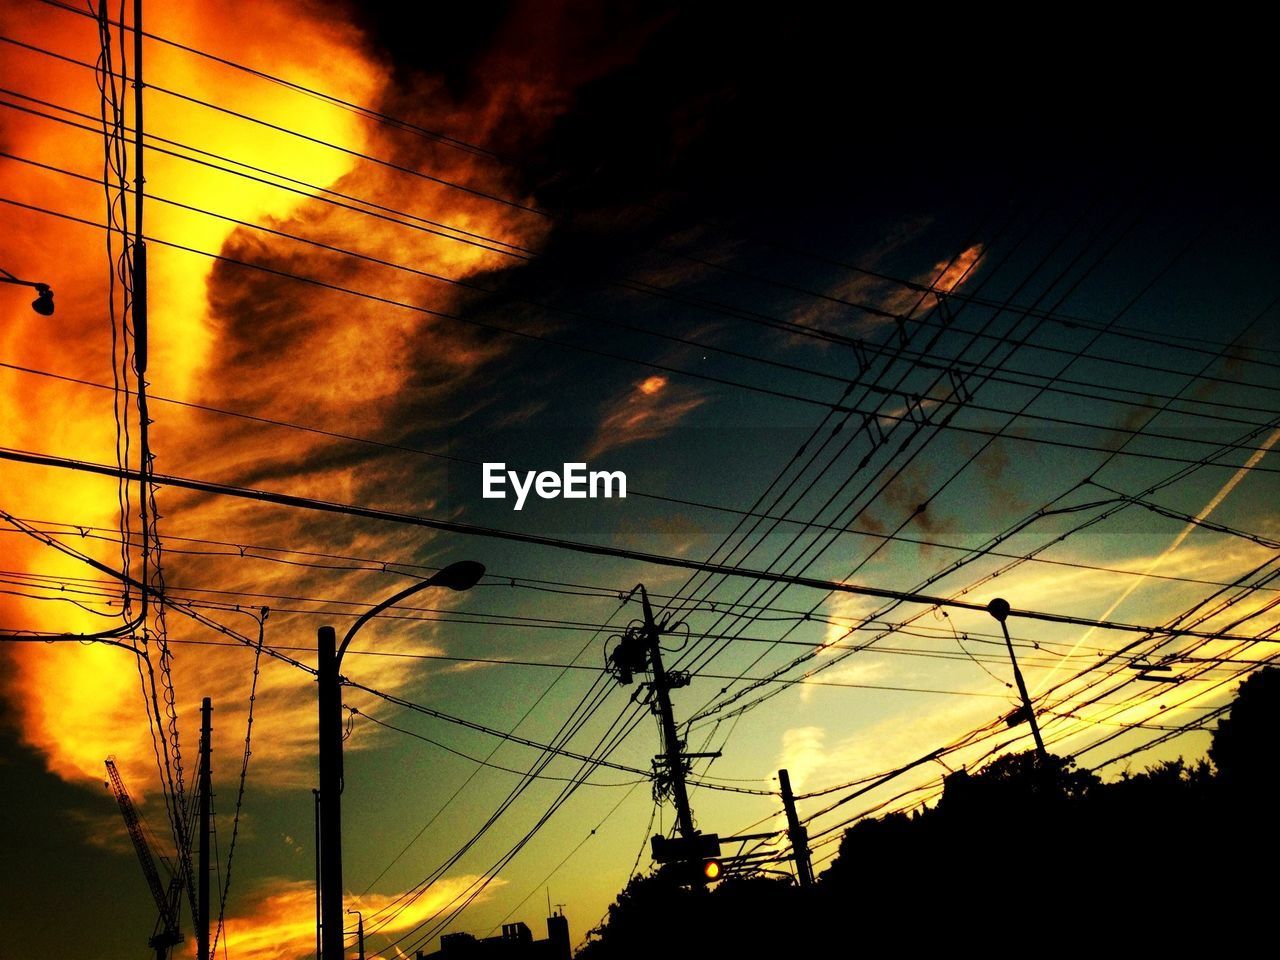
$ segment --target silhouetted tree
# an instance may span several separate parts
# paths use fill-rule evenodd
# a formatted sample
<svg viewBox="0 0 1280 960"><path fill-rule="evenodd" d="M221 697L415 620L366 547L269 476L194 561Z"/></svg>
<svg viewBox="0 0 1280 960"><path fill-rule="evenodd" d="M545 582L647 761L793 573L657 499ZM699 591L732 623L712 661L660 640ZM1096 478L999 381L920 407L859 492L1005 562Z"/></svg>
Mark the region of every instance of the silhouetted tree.
<svg viewBox="0 0 1280 960"><path fill-rule="evenodd" d="M1275 760L1280 731L1280 668L1270 667L1249 676L1241 683L1229 713L1219 720L1208 753L1223 783L1230 788L1251 791L1265 790L1268 794L1275 779Z"/></svg>
<svg viewBox="0 0 1280 960"><path fill-rule="evenodd" d="M726 880L711 890L681 886L665 868L649 875L634 877L609 908L607 921L593 932L594 938L577 953L578 960L655 960L674 960L685 957L748 957L787 953L797 943L797 930L814 930L809 920L797 925L804 905L790 881L761 877Z"/></svg>
<svg viewBox="0 0 1280 960"><path fill-rule="evenodd" d="M822 956L855 953L855 945L893 944L895 951L952 950L977 930L1000 951L1042 952L1077 942L1067 918L1107 919L1106 946L1231 954L1237 931L1251 937L1252 915L1273 898L1278 847L1272 772L1275 736L1280 730L1280 669L1269 668L1242 682L1229 716L1219 722L1208 762L1165 761L1107 783L1067 758L1050 756L1044 765L1031 752L1001 756L979 770L948 775L940 801L931 808L861 820L843 833L837 855L811 892L774 880L730 880L711 890L683 888L663 872L633 880L619 896L597 940L578 954L584 960L635 958ZM1215 906L1206 919L1188 925L1179 905L1211 902Z"/></svg>

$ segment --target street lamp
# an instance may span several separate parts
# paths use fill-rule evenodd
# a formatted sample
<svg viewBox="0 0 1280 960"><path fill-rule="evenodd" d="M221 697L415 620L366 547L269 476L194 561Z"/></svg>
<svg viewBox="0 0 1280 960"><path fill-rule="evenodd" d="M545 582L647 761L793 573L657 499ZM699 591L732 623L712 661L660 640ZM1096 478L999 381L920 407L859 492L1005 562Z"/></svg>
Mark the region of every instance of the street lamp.
<svg viewBox="0 0 1280 960"><path fill-rule="evenodd" d="M344 960L341 822L340 800L343 784L341 693L340 662L355 634L371 619L384 610L425 589L438 586L457 591L469 590L484 575L485 567L476 561L460 561L445 567L426 580L416 583L384 600L361 615L346 633L340 645L336 645L336 631L329 625L318 629L318 711L320 834L321 946L322 960Z"/></svg>
<svg viewBox="0 0 1280 960"><path fill-rule="evenodd" d="M366 960L365 955L364 930L363 919L361 911L353 909L348 909L346 913L356 915L358 920L357 934L358 950L358 960Z"/></svg>
<svg viewBox="0 0 1280 960"><path fill-rule="evenodd" d="M53 290L47 284L22 279L0 267L0 283L4 283L31 287L37 291L37 296L31 305L34 311L43 316L51 316L54 312Z"/></svg>
<svg viewBox="0 0 1280 960"><path fill-rule="evenodd" d="M1022 711L1030 725L1036 747L1036 755L1042 769L1047 771L1047 754L1031 699L1018 664L1006 621L1011 611L1011 605L1002 598L995 598L988 603L987 610L1000 624L1011 660L1015 680L1022 702Z"/></svg>

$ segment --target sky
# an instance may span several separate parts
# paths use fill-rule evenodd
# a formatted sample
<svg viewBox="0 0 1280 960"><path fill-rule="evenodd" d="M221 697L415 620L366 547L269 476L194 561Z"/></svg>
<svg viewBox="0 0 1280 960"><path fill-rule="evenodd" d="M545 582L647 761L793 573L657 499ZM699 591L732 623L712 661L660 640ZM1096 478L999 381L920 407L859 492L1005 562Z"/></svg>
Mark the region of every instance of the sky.
<svg viewBox="0 0 1280 960"><path fill-rule="evenodd" d="M1018 701L1000 625L980 609L885 599L857 588L1013 606L1008 626L1049 747L1108 778L1208 746L1197 721L1228 701L1239 679L1274 655L1280 359L1275 183L1259 124L1262 56L1210 24L1195 39L1116 21L1018 39L961 11L918 19L795 9L767 20L704 5L558 2L406 6L332 1L143 5L149 430L160 563L143 554L138 483L14 458L15 451L136 470L141 440L115 223L134 201L104 188L103 83L123 97L125 180L134 183L132 87L103 81L98 24L78 4L0 2L0 269L55 289L55 315L33 313L26 288L0 286L0 544L0 742L2 955L140 956L157 916L104 774L113 756L162 857L173 853L165 790L193 783L201 698L212 698L218 889L226 888L221 951L238 960L293 960L314 955L315 636L453 561L480 560L489 572L470 592L425 591L364 627L345 658L345 904L365 917L370 957L411 956L453 930L482 936L514 919L543 935L547 904L561 904L579 943L675 819L644 776L661 741L642 699L602 671L607 653L640 613L631 588L643 583L664 618L667 665L690 673L673 706L695 763L692 803L699 829L727 836L779 828L776 771L788 768L821 871L850 819L936 800L944 773L1031 746L1028 728L1004 723ZM626 474L626 499L484 500L481 463L535 472L577 463ZM120 625L141 603L109 575L146 571L167 599L121 646L76 638ZM177 477L364 509L364 515L273 504L165 481ZM1182 51L1231 43L1230 64L1207 72ZM110 28L112 68L134 70L131 31Z"/></svg>

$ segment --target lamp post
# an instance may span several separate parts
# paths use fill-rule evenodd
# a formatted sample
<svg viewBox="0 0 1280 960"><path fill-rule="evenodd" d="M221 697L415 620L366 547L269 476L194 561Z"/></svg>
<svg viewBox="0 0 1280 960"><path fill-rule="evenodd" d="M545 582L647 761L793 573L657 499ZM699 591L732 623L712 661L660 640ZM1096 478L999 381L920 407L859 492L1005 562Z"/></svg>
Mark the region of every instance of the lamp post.
<svg viewBox="0 0 1280 960"><path fill-rule="evenodd" d="M0 283L11 284L30 287L37 291L37 296L31 305L34 311L43 316L51 316L54 312L53 290L46 284L22 279L0 267Z"/></svg>
<svg viewBox="0 0 1280 960"><path fill-rule="evenodd" d="M342 658L355 634L371 619L384 610L427 588L441 586L457 591L469 590L485 572L484 565L474 561L460 561L445 567L428 579L414 584L379 603L360 616L346 633L340 645L336 645L336 631L329 625L318 629L318 710L320 835L321 943L322 960L344 960L341 824L340 800L343 784L342 756L341 681L339 669Z"/></svg>
<svg viewBox="0 0 1280 960"><path fill-rule="evenodd" d="M349 909L345 912L357 915L358 924L357 928L358 960L366 960L365 956L364 929L362 912L354 909Z"/></svg>
<svg viewBox="0 0 1280 960"><path fill-rule="evenodd" d="M1001 598L995 598L988 604L987 611L1000 623L1011 661L1015 680L1022 702L1022 709L1030 726L1036 746L1036 754L1041 768L1047 772L1047 754L1030 696L1018 664L1006 622L1011 610L1009 603Z"/></svg>

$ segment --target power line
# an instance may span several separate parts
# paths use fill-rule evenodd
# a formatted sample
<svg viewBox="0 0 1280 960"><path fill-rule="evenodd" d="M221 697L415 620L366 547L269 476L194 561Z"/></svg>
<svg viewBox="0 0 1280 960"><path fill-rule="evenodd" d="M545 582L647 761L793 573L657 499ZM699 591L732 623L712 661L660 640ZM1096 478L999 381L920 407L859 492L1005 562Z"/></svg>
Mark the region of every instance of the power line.
<svg viewBox="0 0 1280 960"><path fill-rule="evenodd" d="M616 283L623 288L669 300L673 300L702 309L795 334L813 337L862 349L867 345L862 341L809 325L775 319L746 310L695 298L684 296L667 289L632 279L625 279ZM324 196L315 196L315 191L334 193L321 185L308 185L309 190L297 190L280 184L250 176L240 171L212 165L192 157L164 150L148 143L147 148L185 160L209 166L231 175L245 177L275 188L285 189L310 199L333 202ZM1186 375L1186 371L1103 355L1083 354L1083 358L1096 360L1131 368L1176 375ZM491 252L528 259L525 255L516 253L512 250L500 250L486 244L502 244L502 242L477 235L457 236L428 229L442 238L475 245L479 239L486 242L478 244ZM871 305L861 304L851 301L840 301L851 307L904 322L909 321L943 330L947 328L943 324L910 318ZM89 128L65 119L46 114L13 104L0 101L0 106L24 111L43 118L88 131ZM1206 380L1260 389L1279 390L1267 384L1209 375L1200 374ZM1 91L77 115L76 111L13 91ZM1044 345L1032 345L1033 349L1069 356L1075 355L1077 351ZM152 136L150 140L159 140L212 156L219 156L178 142ZM959 330L997 343L1002 342L1004 338L987 333ZM368 210L364 210L337 203L356 212L387 219ZM833 299L826 295L800 288L800 292L826 299ZM435 223L398 211L391 211L400 216L408 217L427 223ZM261 169L237 160L226 160L249 169ZM294 180L284 175L267 171L262 171L271 176L287 180ZM394 219L390 222L414 228L413 224ZM389 209L365 200L356 201L384 209ZM467 233L447 225L441 225L446 229L461 233ZM189 250L207 256L213 256L202 251ZM0 35L0 40L8 39ZM720 269L727 269L720 264Z"/></svg>
<svg viewBox="0 0 1280 960"><path fill-rule="evenodd" d="M336 144L202 99L149 81L146 88L169 97L214 111L316 145L337 151L353 158L374 164L448 189L457 190L517 210L545 218L549 216L546 212L528 204L389 160ZM23 49L83 68L93 69L94 65L82 60L6 36L0 35L0 40Z"/></svg>
<svg viewBox="0 0 1280 960"><path fill-rule="evenodd" d="M527 772L500 765L488 760L473 756L439 741L400 727L344 704L344 708L353 716L367 720L378 726L401 734L439 748L453 755L469 761L483 767L527 777ZM651 777L647 775L637 779L625 781L604 783L588 780L581 784L586 786L609 787L634 786L639 783L648 782ZM565 782L572 782L573 778L560 777L547 774L536 774L535 779Z"/></svg>
<svg viewBox="0 0 1280 960"><path fill-rule="evenodd" d="M442 531L549 547L652 564L753 579L920 604L985 612L985 605L974 602L800 576L794 576L656 554L605 545L587 543L388 511L163 474L152 474L149 479L158 486L169 486L276 505L434 529ZM1010 616L1121 631L1221 638L1201 631L1174 630L1046 612L1014 609ZM0 459L114 477L123 474L133 479L137 472L81 460L0 448ZM1229 636L1224 639L1249 639Z"/></svg>
<svg viewBox="0 0 1280 960"><path fill-rule="evenodd" d="M405 272L443 283L492 294L499 292L494 288L466 280L461 280L347 249L153 194L148 195L150 200L233 223L239 226L343 256ZM512 297L513 302L523 303L559 314L606 325L708 351L842 384L848 384L847 378L794 364L672 334L598 315L589 315L523 297ZM1022 417L1049 423L1133 434L1130 428L1023 412ZM92 178L67 169L0 150L2 157L77 179L88 180ZM922 399L927 404L954 405L984 412L1008 414L1008 410L977 403L972 400L962 401L925 395ZM1141 401L1127 401L1053 388L1054 392L1135 407L1158 409L1154 404ZM910 402L914 395L906 391L884 388L862 383L862 389ZM1143 435L1149 438L1210 445L1215 441L1145 431ZM1257 422L1185 410L1184 415L1253 425ZM365 442L360 439L324 431L316 431L337 437ZM285 426L285 422L256 417L260 421ZM217 412L217 408L201 405L193 405L200 409ZM546 337L538 337L548 342L566 345ZM1014 382L998 377L998 382ZM678 371L685 375L694 375L686 371ZM449 314L450 319L462 319Z"/></svg>
<svg viewBox="0 0 1280 960"><path fill-rule="evenodd" d="M207 59L303 94L338 106L397 129L414 133L429 140L446 144L471 154L483 156L502 162L508 162L489 149L410 122L299 83L148 31L143 31L143 36L201 58ZM959 301L991 306L990 301L949 290L941 291L936 288L798 248L780 245L792 252L923 293L937 295L941 293ZM1157 341L1138 328L1117 328L1141 335L1144 341L1167 346L1169 338L1204 344L1209 347L1223 347L1221 343L1197 337L1166 334ZM1080 317L1036 310L1037 316L1070 326L1088 327L1093 322ZM59 0L40 0L48 5L82 16L93 16ZM133 30L132 25L116 21L107 21L122 31ZM1031 308L1013 306L1008 309L1030 312ZM1230 358L1248 362L1249 358L1232 354ZM1253 349L1276 353L1280 350L1258 347Z"/></svg>
<svg viewBox="0 0 1280 960"><path fill-rule="evenodd" d="M922 510L946 489L968 466L972 464L985 448L991 444L992 440L988 440L980 450L962 462L938 488L931 493L918 507L918 511ZM693 719L705 715L709 712L715 712L722 709L729 704L740 698L753 688L749 686L727 697L723 696L729 692L727 688L721 692L722 700L712 709L710 700L700 711L698 711ZM1066 298L1101 261L1128 231L1128 229L1132 229L1132 224L1109 246L1086 272L1077 278L1074 282L1059 298L1059 303L1064 302ZM1075 256L1065 269L1060 271L1057 276L1041 296L1042 298L1055 288L1060 281L1069 275L1076 263L1083 258L1086 252L1092 244L1092 240L1091 242ZM854 514L855 517L867 508L865 507L887 489L891 483L901 475L907 464L903 464L898 470L883 483L878 490L867 503ZM1056 245L1054 249L1049 251L1032 272L1009 296L1016 296L1023 286L1030 282L1035 273L1052 257L1056 250ZM846 580L857 575L862 568L867 563L876 555L883 546L883 542L879 547L876 548L856 566L846 578ZM804 558L804 554L807 553L819 544L818 538L815 538L813 542L797 557L790 562L787 569L793 569ZM807 659L811 658L813 653L804 655L785 667L775 671L773 675L778 676ZM805 564L802 571L815 563L820 555L835 542L833 537L825 547L820 548ZM869 488L871 481L869 481L860 492L850 499L848 506L843 510L852 510L857 501L858 497ZM1015 342L1020 346L1026 343L1030 337L1030 332L1020 338ZM1000 427L995 436L1002 434L1012 421L1013 417L1010 420ZM900 532L912 518L908 517L901 522L896 532ZM829 666L833 663L845 658L850 655L846 653L841 655L830 662L825 666ZM1039 396L1039 391L1033 398L1023 405L1023 411ZM1074 231L1076 223L1073 223L1064 236L1063 240ZM1121 316L1137 301L1136 297L1121 312ZM792 539L787 549L799 539L798 535ZM1152 280L1144 290L1149 288L1156 280ZM1083 217L1083 212L1076 222L1077 224ZM718 652L712 652L709 656L714 657ZM828 499L828 503L832 502L834 496ZM756 661L757 663L763 657L763 653ZM1068 366L1074 361L1074 357L1073 360L1068 362ZM813 609L817 609L818 604L815 604ZM1087 348L1082 348L1081 353ZM720 648L724 650L724 645ZM1161 275L1159 273L1156 279ZM948 418L952 415L948 414Z"/></svg>
<svg viewBox="0 0 1280 960"><path fill-rule="evenodd" d="M376 121L470 152L498 159L491 151L368 108L154 34L144 33L149 38L351 110ZM151 85L160 92L345 153L416 176L423 176L440 184L462 190L547 217L552 216L544 211L452 181L423 174L419 171L350 150L337 144L317 138L171 90ZM920 293L988 307L995 306L995 301L923 284L792 247L785 247L807 257L880 279ZM877 315L892 316L890 312L869 305L739 270L722 263L667 250L670 255L720 271L747 276L752 279L837 303ZM1056 322L1067 328L1102 329L1094 321L1008 302L1001 309ZM1205 353L1207 349L1171 343L1167 336L1158 338L1134 328L1118 327L1109 329L1107 334L1146 343ZM36 53L88 68L89 64L34 45L3 37L7 41ZM1230 359L1276 367L1280 364L1232 354ZM1183 340L1221 346L1214 342L1192 337L1174 337ZM55 7L72 9L54 0L41 0Z"/></svg>
<svg viewBox="0 0 1280 960"><path fill-rule="evenodd" d="M386 114L370 108L277 76L143 29L142 35L146 38L220 64L338 106L397 129L414 133L432 141L448 145L474 155L482 156L501 161L499 155L488 149ZM94 16L88 12L57 0L39 0L46 5L81 16ZM108 20L109 24L124 32L130 32L135 29L134 25L115 20Z"/></svg>
<svg viewBox="0 0 1280 960"><path fill-rule="evenodd" d="M154 237L146 237L149 242L343 294L444 319L453 320L524 339L542 342L607 359L640 365L664 372L746 390L763 395L861 416L867 419L884 419L904 423L938 427L958 432L1080 451L1112 453L1114 448L1068 441L1003 433L984 428L959 425L949 421L944 424L929 422L926 407L938 403L950 403L957 411L964 406L985 411L1133 435L1139 432L1123 427L1101 425L1006 410L926 397L907 397L915 406L902 414L882 410L870 412L802 395L597 349L579 342L560 340L433 309L260 264L206 251ZM101 223L1 196L1 203L103 230ZM1125 451L1119 455L1140 459L1193 464L1191 459L1156 453L1132 453ZM1149 438L1210 445L1213 441L1146 433ZM1280 468L1254 467L1265 472L1280 472ZM1232 464L1214 464L1225 468L1239 466ZM1255 448L1243 447L1252 452Z"/></svg>
<svg viewBox="0 0 1280 960"><path fill-rule="evenodd" d="M221 540L165 533L166 552L205 557L228 557L322 570L362 570L371 572L394 573L417 570L435 572L438 568L418 563ZM1224 581L1070 561L993 550L984 555L1081 570L1209 586L1227 586ZM603 585L524 577L513 577L496 572L489 575L495 583L506 582L514 588L569 594L589 591L588 596L622 596L625 591ZM759 609L794 615L817 622L839 625L844 622L815 616L810 612L781 607L723 600L707 600L688 603L683 610L718 612L722 609ZM119 537L107 536L108 528L67 522L23 518L27 523L48 527L65 527L40 531L47 534L64 534L110 542L120 542ZM848 527L841 531L853 535L968 553L970 548L943 542ZM697 505L753 516L745 511L689 501L684 505ZM806 525L806 521L763 514L764 519ZM201 550L177 544L190 544L228 548L224 550ZM669 600L677 597L654 591L649 593L654 599ZM1232 533L1250 539L1261 536L1229 528ZM817 529L837 529L831 525L807 524ZM302 561L285 557L306 557Z"/></svg>

